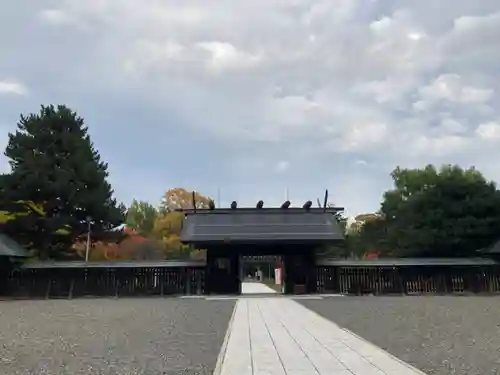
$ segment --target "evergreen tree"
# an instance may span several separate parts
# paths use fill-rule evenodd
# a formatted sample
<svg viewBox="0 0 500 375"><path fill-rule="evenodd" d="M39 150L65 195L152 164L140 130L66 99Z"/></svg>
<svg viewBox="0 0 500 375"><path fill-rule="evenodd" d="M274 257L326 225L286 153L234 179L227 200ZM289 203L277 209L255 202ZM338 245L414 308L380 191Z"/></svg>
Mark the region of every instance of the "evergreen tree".
<svg viewBox="0 0 500 375"><path fill-rule="evenodd" d="M386 192L382 203L381 212L386 221L387 244L394 256L419 256L444 257L477 256L477 250L489 246L500 237L500 193L493 182L487 181L481 173L473 168L463 169L457 166L444 166L438 169L433 166L428 166L422 169L406 169L396 168L392 174L395 186L393 190Z"/></svg>
<svg viewBox="0 0 500 375"><path fill-rule="evenodd" d="M43 215L33 212L11 221L8 226L10 234L23 244L33 247L41 258L54 257L60 257L77 236L85 232L90 219L92 231L100 232L120 224L124 219L123 207L116 204L110 184L105 180L108 176L107 165L100 158L92 143L83 119L65 106L51 106L41 106L40 112L21 117L15 134L9 134L9 140L5 155L10 161L12 172L2 178L2 201L7 202L29 201L41 208ZM61 235L61 228L67 229L67 234Z"/></svg>

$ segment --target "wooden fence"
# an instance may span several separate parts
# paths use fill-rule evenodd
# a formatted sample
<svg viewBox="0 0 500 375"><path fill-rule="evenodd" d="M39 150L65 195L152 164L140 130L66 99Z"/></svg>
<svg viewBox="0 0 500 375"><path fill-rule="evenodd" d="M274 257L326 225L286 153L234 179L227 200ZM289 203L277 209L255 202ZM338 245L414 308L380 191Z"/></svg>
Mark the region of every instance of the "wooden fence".
<svg viewBox="0 0 500 375"><path fill-rule="evenodd" d="M87 296L113 296L117 297L136 296L199 295L205 293L205 261L165 261L161 262L79 262L27 263L22 267L3 274L0 295L10 298L73 298ZM500 293L500 263L487 259L387 259L354 261L321 259L316 261L316 273L317 293L334 293L350 295L361 295L365 294L382 295L461 294L472 293Z"/></svg>
<svg viewBox="0 0 500 375"><path fill-rule="evenodd" d="M500 293L500 264L490 259L381 259L356 261L342 260L319 260L316 267L317 289L318 293L334 293L351 295L358 295L371 294L375 295L394 294L406 295L439 294L492 293Z"/></svg>
<svg viewBox="0 0 500 375"><path fill-rule="evenodd" d="M204 294L205 263L193 261L185 262L170 262L93 262L89 263L81 262L28 263L21 268L12 270L7 276L3 290L4 296L15 298L72 298L86 296L113 296L117 297L130 296L154 296Z"/></svg>

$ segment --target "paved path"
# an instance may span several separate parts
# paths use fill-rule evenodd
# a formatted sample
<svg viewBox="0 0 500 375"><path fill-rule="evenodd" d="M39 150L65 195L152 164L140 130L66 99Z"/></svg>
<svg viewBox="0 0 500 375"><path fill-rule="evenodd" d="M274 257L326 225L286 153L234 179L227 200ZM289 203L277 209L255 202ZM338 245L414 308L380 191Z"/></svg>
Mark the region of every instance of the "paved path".
<svg viewBox="0 0 500 375"><path fill-rule="evenodd" d="M242 298L237 301L225 351L219 355L223 358L220 375L391 375L423 375L423 373L402 362L376 346L340 328L330 321L309 310L293 300L286 298Z"/></svg>
<svg viewBox="0 0 500 375"><path fill-rule="evenodd" d="M271 288L262 283L256 282L244 282L240 285L242 285L242 294L276 294L277 292Z"/></svg>

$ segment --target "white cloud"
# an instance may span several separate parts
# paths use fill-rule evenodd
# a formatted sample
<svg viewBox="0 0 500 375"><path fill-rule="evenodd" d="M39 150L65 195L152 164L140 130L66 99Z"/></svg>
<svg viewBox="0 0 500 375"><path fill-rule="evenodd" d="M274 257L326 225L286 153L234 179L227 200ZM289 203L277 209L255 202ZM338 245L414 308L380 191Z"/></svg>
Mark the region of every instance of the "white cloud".
<svg viewBox="0 0 500 375"><path fill-rule="evenodd" d="M27 88L22 84L16 81L12 80L0 80L0 95L5 94L26 95L28 92Z"/></svg>
<svg viewBox="0 0 500 375"><path fill-rule="evenodd" d="M484 123L479 125L476 130L476 134L481 138L486 140L489 141L499 140L500 138L500 123L496 122L487 122L489 123Z"/></svg>
<svg viewBox="0 0 500 375"><path fill-rule="evenodd" d="M453 134L451 135L461 134L465 133L467 131L467 127L462 124L458 121L454 119L450 118L445 118L441 121L440 125L439 130L446 134Z"/></svg>
<svg viewBox="0 0 500 375"><path fill-rule="evenodd" d="M383 80L377 81L372 81L361 84L354 88L353 92L358 93L367 97L372 97L377 102L381 104L395 102L399 101L405 98L406 95L412 92L417 84L414 77L403 75L394 75Z"/></svg>
<svg viewBox="0 0 500 375"><path fill-rule="evenodd" d="M466 85L463 81L462 77L456 74L443 74L438 77L429 85L419 89L420 96L423 100L431 103L441 100L467 104L468 103L483 103L491 99L494 93L494 90L490 88L479 88Z"/></svg>
<svg viewBox="0 0 500 375"><path fill-rule="evenodd" d="M500 13L497 7L496 12L484 15L461 15L454 20L452 30L442 39L442 47L448 53L451 60L458 60L463 64L477 64L480 66L487 62L492 62L493 59L497 59L500 55L500 51L498 48L498 36L500 32Z"/></svg>
<svg viewBox="0 0 500 375"><path fill-rule="evenodd" d="M44 9L40 14L40 18L45 21L51 24L56 25L60 25L71 24L71 20L67 18L67 14L63 11L59 9Z"/></svg>
<svg viewBox="0 0 500 375"><path fill-rule="evenodd" d="M500 32L500 3L494 0L447 0L444 4L400 1L328 0L257 0L249 2L181 0L61 0L56 3L42 0L38 33L37 45L42 47L30 70L13 75L30 83L30 89L44 97L81 104L98 122L93 131L109 141L101 141L110 156L122 161L124 147L134 148L148 166L150 180L171 179L212 191L214 185L229 185L235 194L258 189L258 183L281 200L283 186L294 186L294 192L306 201L317 190L343 181L350 186L338 189L338 198L355 213L369 211L369 203L376 207L382 188L387 187L389 170L397 165L451 162L475 163L479 168L499 153L487 139L496 134L493 126L500 117L500 81L498 36ZM156 149L185 155L174 148L194 138L206 139L190 149L211 173L201 177L174 163L167 166L161 156L148 156ZM12 48L10 66L27 66L28 57L20 54L34 44L32 32ZM146 173L142 164L132 167L124 162L114 176ZM296 169L307 168L309 180L281 172L279 179L273 178L277 171L288 171L291 164ZM122 137L128 146L115 144L117 131L128 134ZM138 189L126 180L116 190ZM29 16L15 22L25 28ZM30 76L39 79L38 86L32 88ZM360 176L350 169L364 170ZM199 168L199 162L193 162L193 169Z"/></svg>
<svg viewBox="0 0 500 375"><path fill-rule="evenodd" d="M288 170L290 166L290 163L287 161L280 161L276 166L276 171L279 172L284 172Z"/></svg>
<svg viewBox="0 0 500 375"><path fill-rule="evenodd" d="M252 67L258 64L261 59L259 56L246 52L238 50L235 46L230 43L217 41L211 42L198 42L196 46L208 52L210 56L208 63L208 68L218 73L223 73L229 70L244 70Z"/></svg>
<svg viewBox="0 0 500 375"><path fill-rule="evenodd" d="M454 153L463 151L468 144L469 140L463 136L455 135L445 135L431 138L422 135L415 139L415 142L412 146L413 150L422 155L444 156L452 155Z"/></svg>
<svg viewBox="0 0 500 375"><path fill-rule="evenodd" d="M357 125L353 125L348 133L343 140L341 148L347 151L364 151L368 150L375 145L377 145L387 139L389 134L387 124L381 123L375 123L371 124L367 124Z"/></svg>

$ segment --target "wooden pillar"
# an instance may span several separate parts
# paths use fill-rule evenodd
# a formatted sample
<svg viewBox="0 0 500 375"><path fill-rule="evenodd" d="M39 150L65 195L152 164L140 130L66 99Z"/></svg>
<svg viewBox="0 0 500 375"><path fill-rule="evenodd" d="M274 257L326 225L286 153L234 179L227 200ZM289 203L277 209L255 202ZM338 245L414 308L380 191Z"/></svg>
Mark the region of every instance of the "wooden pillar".
<svg viewBox="0 0 500 375"><path fill-rule="evenodd" d="M206 257L205 276L205 287L204 294L208 295L212 293L213 283L213 273L212 271L214 264L213 264L215 260L214 257L214 249L207 249Z"/></svg>
<svg viewBox="0 0 500 375"><path fill-rule="evenodd" d="M293 284L294 286L293 279L294 274L293 271L291 255L287 254L286 253L283 257L284 273L284 294L293 294Z"/></svg>
<svg viewBox="0 0 500 375"><path fill-rule="evenodd" d="M241 281L239 256L239 252L237 248L233 248L235 249L231 249L228 255L230 262L230 271L231 285L232 285L230 293L233 294L240 294L241 290Z"/></svg>
<svg viewBox="0 0 500 375"><path fill-rule="evenodd" d="M206 294L218 293L227 294L238 294L240 290L239 263L239 253L237 247L227 247L225 248L213 248L207 250L207 255L205 291ZM220 268L219 262L224 265L224 268Z"/></svg>
<svg viewBox="0 0 500 375"><path fill-rule="evenodd" d="M8 257L6 257L0 256L0 295L5 295L9 294L10 291L8 290L9 286L9 276L12 269L12 267L11 262L10 262Z"/></svg>
<svg viewBox="0 0 500 375"><path fill-rule="evenodd" d="M315 259L314 254L312 249L306 252L304 256L305 265L306 269L306 293L310 294L312 293L316 293L317 289L317 279Z"/></svg>
<svg viewBox="0 0 500 375"><path fill-rule="evenodd" d="M189 267L185 269L185 274L184 276L186 284L186 292L185 290L186 295L190 295L192 294L191 285L192 272L190 268Z"/></svg>

